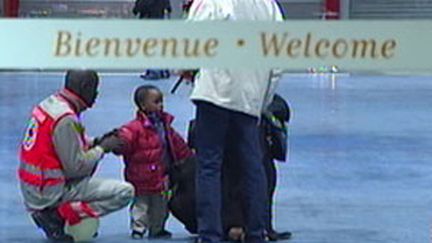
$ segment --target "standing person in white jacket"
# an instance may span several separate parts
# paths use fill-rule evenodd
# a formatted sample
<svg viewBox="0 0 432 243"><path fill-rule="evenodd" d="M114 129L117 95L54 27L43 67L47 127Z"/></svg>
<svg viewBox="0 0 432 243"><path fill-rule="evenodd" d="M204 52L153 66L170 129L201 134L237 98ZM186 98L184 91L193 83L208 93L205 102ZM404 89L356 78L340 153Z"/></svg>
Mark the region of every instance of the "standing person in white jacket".
<svg viewBox="0 0 432 243"><path fill-rule="evenodd" d="M198 163L197 178L197 202L198 242L221 242L223 233L221 219L221 173L222 161L228 138L235 146L234 150L240 159L241 166L244 179L242 184L248 218L246 242L251 243L265 242L264 238L266 201L266 179L262 161L262 154L259 143L259 134L258 130L259 120L263 109L272 99L276 82L270 70L262 70L238 69L234 70L208 69L201 69L196 79L191 98L196 105L196 142ZM247 20L252 21L282 21L282 16L279 8L274 0L194 0L189 13L188 19L192 21L216 20L227 21Z"/></svg>

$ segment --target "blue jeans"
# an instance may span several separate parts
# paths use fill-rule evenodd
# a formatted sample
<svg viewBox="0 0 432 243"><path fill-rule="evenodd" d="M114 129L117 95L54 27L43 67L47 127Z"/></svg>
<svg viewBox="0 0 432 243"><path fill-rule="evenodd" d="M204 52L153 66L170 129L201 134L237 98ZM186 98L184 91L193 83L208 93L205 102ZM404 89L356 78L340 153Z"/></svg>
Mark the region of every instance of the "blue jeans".
<svg viewBox="0 0 432 243"><path fill-rule="evenodd" d="M241 183L247 216L247 242L265 242L263 236L265 225L266 199L266 189L267 185L264 169L262 162L262 153L259 142L259 133L258 118L242 113L219 107L215 105L201 101L196 102L197 107L196 120L196 143L198 163L196 183L197 189L197 211L198 233L203 242L221 242L222 238L221 208L222 204L221 195L221 172L223 157L227 140L233 141L233 151L238 154L242 177Z"/></svg>

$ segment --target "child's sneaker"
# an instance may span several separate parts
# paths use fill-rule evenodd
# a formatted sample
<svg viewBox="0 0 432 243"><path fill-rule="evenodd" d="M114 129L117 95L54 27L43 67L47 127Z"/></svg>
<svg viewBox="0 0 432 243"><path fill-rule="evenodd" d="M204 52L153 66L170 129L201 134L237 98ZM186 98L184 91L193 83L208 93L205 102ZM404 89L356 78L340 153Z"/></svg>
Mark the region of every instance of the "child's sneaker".
<svg viewBox="0 0 432 243"><path fill-rule="evenodd" d="M172 233L164 229L160 231L155 233L151 231L149 233L149 238L152 239L167 239L172 237Z"/></svg>
<svg viewBox="0 0 432 243"><path fill-rule="evenodd" d="M134 230L133 230L131 234L131 238L133 239L140 240L138 239L143 239L144 233L145 232L141 232Z"/></svg>

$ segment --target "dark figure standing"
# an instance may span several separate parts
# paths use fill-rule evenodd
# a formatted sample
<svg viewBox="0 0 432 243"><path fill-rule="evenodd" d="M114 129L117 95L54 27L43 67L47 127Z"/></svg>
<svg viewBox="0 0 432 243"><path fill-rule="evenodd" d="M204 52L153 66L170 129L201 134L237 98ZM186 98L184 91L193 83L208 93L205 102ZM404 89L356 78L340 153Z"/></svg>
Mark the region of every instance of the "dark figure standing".
<svg viewBox="0 0 432 243"><path fill-rule="evenodd" d="M163 19L170 15L172 11L172 6L171 8L170 0L136 0L133 10L133 14L137 16L141 19ZM169 70L152 70L150 69L140 75L141 78L151 80L155 80L169 78L170 74Z"/></svg>
<svg viewBox="0 0 432 243"><path fill-rule="evenodd" d="M289 121L290 111L288 105L282 97L276 94L264 117L260 126L260 142L264 155L262 162L264 167L267 181L267 208L265 214L265 224L266 238L271 241L288 239L292 236L290 232L277 232L274 230L272 217L273 209L273 199L275 191L277 175L274 159L285 162L287 153L287 128L285 124ZM224 237L230 240L242 240L244 237L246 220L245 219L245 209L240 178L242 177L239 158L231 149L232 145L229 145L227 150L224 154L224 160L222 170L222 187L223 209L222 217ZM186 229L191 233L197 233L197 226L195 208L195 186L193 179L195 175L196 161L191 159L172 170L171 173L172 182L175 189L173 196L169 203L169 207L173 215L184 224ZM189 146L195 149L195 139L194 122L191 122L188 137Z"/></svg>

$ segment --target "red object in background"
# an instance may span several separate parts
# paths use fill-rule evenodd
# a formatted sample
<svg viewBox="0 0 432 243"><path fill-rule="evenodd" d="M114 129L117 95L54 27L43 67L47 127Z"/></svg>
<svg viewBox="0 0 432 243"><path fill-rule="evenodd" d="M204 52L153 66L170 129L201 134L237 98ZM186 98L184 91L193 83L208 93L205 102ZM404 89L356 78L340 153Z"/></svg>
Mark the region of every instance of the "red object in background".
<svg viewBox="0 0 432 243"><path fill-rule="evenodd" d="M340 19L340 1L342 0L326 0L325 3L325 19Z"/></svg>
<svg viewBox="0 0 432 243"><path fill-rule="evenodd" d="M4 12L4 16L7 17L18 17L19 11L19 0L3 0Z"/></svg>

